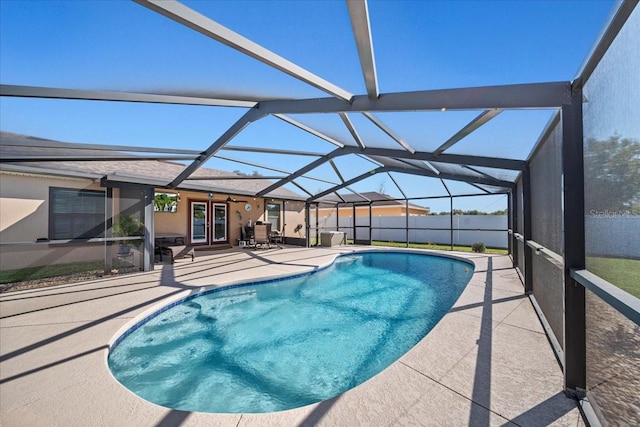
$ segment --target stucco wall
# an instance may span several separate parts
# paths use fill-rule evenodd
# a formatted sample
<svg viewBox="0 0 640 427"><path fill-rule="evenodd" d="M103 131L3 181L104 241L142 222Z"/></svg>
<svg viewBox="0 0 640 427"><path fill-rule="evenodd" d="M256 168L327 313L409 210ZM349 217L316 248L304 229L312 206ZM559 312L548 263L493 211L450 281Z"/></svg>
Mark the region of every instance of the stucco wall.
<svg viewBox="0 0 640 427"><path fill-rule="evenodd" d="M56 246L43 243L33 244L38 238L48 238L49 218L49 187L56 187L80 189L101 190L100 186L91 180L83 179L72 179L60 177L50 177L0 172L0 244L0 270L4 271L20 268L62 263L86 261L100 261L104 259L104 247L100 245Z"/></svg>
<svg viewBox="0 0 640 427"><path fill-rule="evenodd" d="M0 267L1 271L52 264L89 261L103 263L105 256L105 244L90 244L56 245L44 243L35 244L35 240L49 238L49 187L97 190L105 190L92 180L39 175L2 172L0 176L0 245ZM237 202L227 202L227 195L214 195L212 202L227 204L228 242L235 245L240 237L241 224L246 225L265 220L265 199L230 195ZM181 191L176 213L162 212L154 212L154 225L156 233L167 233L184 235L189 240L189 201L208 201L208 193ZM282 204L281 218L285 226L285 235L289 237L304 237L304 203L297 202L278 202ZM114 189L114 211L118 212L118 190ZM252 211L245 211L245 205L248 201L252 206ZM298 232L294 231L298 224L303 225Z"/></svg>
<svg viewBox="0 0 640 427"><path fill-rule="evenodd" d="M241 233L241 224L248 227L249 223L254 224L258 221L265 221L265 199L236 195L229 196L237 202L227 202L228 195L214 194L212 201L214 203L227 204L227 213L228 227L227 231L229 244L236 245ZM194 201L201 202L208 202L208 193L180 191L180 199L177 205L177 209L175 213L163 212L155 212L155 234L168 233L176 233L186 236L188 241L190 234L190 202ZM281 211L281 222L287 226L283 228L286 237L301 237L300 232L294 231L298 224L302 224L301 233L304 238L304 203L277 201L284 207ZM246 203L250 203L252 207L251 211L245 210Z"/></svg>
<svg viewBox="0 0 640 427"><path fill-rule="evenodd" d="M286 224L284 231L285 237L296 238L303 238L306 236L305 217L305 206L304 202L297 202L291 201L285 203L284 223Z"/></svg>

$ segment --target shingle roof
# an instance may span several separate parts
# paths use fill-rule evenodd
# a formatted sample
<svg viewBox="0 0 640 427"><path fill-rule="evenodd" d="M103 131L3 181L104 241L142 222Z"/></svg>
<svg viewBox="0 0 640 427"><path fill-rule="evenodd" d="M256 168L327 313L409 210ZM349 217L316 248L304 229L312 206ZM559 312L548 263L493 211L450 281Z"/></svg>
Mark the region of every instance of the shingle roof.
<svg viewBox="0 0 640 427"><path fill-rule="evenodd" d="M342 194L340 195L345 202L352 203L368 203L369 200L373 202L375 206L405 206L405 202L402 200L397 200L388 195L377 192L363 192L356 194ZM326 196L321 200L327 203L321 203L320 207L332 207L336 204L334 203L343 202L335 196L330 197ZM428 210L428 208L410 203L408 207L418 209L424 209Z"/></svg>
<svg viewBox="0 0 640 427"><path fill-rule="evenodd" d="M2 163L2 170L21 170L44 173L51 171L78 176L86 176L91 178L107 176L117 176L118 180L125 181L129 179L136 182L142 181L158 187L166 186L187 167L177 162L162 160L141 160L127 161L119 160L97 161L66 161ZM11 156L94 156L125 155L121 152L91 149L85 144L79 149L76 144L50 140L7 132L0 131L0 161ZM254 195L274 182L266 179L247 179L245 180L210 180L184 181L178 188L186 189L245 195ZM236 173L206 168L200 168L191 176L195 177L228 176L241 176ZM270 197L297 200L304 200L304 197L285 188L281 187L266 196Z"/></svg>

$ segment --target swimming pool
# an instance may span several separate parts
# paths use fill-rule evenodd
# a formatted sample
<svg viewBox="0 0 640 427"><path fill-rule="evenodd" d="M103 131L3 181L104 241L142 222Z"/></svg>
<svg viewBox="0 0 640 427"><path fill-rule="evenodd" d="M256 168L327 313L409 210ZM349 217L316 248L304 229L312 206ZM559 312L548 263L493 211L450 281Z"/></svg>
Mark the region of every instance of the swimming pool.
<svg viewBox="0 0 640 427"><path fill-rule="evenodd" d="M474 267L468 262L444 257L402 252L367 252L339 257L329 268L292 278L210 290L164 308L134 326L115 342L108 357L109 366L116 379L139 396L156 404L185 411L240 413L272 412L299 407L331 398L364 382L394 362L425 336L451 307L471 277Z"/></svg>

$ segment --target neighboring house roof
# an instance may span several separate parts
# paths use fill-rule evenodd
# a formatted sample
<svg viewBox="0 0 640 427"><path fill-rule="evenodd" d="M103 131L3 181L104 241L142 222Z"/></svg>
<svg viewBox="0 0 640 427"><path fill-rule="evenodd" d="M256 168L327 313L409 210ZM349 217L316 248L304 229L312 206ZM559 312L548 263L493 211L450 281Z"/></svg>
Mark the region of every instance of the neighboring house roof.
<svg viewBox="0 0 640 427"><path fill-rule="evenodd" d="M69 156L117 156L126 154L116 151L89 149L90 145L83 144L81 148L74 144L0 131L0 170L48 174L96 179L107 177L111 180L147 184L157 187L165 187L187 167L177 162L161 160L135 160L79 161L61 160L37 162L17 162L5 163L1 160L11 157L57 156L63 159ZM179 185L179 189L204 191L252 196L273 183L266 179L235 179L233 180L209 180L185 181ZM265 196L276 198L295 200L306 200L302 195L281 187ZM200 168L191 177L242 176L235 173L214 169Z"/></svg>
<svg viewBox="0 0 640 427"><path fill-rule="evenodd" d="M341 194L340 196L346 203L367 204L371 201L374 202L373 206L398 206L405 207L406 205L404 200L397 200L388 195L377 192L363 192L356 194ZM335 208L335 203L344 203L336 197L325 197L321 200L326 203L320 203L319 208ZM409 203L409 208L429 211L429 207L420 206L415 204Z"/></svg>

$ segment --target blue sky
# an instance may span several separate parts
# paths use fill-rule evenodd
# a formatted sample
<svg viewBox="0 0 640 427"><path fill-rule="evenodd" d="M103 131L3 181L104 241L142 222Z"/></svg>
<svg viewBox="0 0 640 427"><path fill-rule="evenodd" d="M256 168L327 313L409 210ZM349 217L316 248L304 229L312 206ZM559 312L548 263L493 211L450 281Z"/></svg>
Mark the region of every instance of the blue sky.
<svg viewBox="0 0 640 427"><path fill-rule="evenodd" d="M126 1L1 1L0 6L0 83L90 89L179 92L244 96L307 98L327 95L134 3ZM613 5L613 1L528 1L369 1L369 9L380 91L385 92L567 80L572 79L601 31ZM241 109L0 98L0 126L2 130L73 142L204 149L245 112ZM186 5L354 94L366 93L345 3L340 1L184 1ZM519 111L504 113L452 148L450 152L525 158L553 111ZM384 113L377 115L416 149L433 150L479 113L475 112L434 112L401 114ZM245 129L231 144L327 152L333 147L270 116ZM441 194L444 190L435 180L397 177L408 195ZM334 116L296 117L338 138L350 140L346 130ZM385 136L359 117L352 118L371 146L393 146ZM388 178L376 177L354 188L360 191L383 188L392 195L400 195ZM352 177L372 166L359 159L342 161ZM267 155L224 153L263 164L283 161ZM207 165L221 169L250 171L257 168L216 160ZM290 157L281 167L293 171L313 159ZM337 180L328 166L310 174ZM465 194L471 188L464 184L450 183L454 191ZM311 181L308 189L315 193L328 187ZM499 203L487 197L486 206L503 208L504 196ZM477 201L461 202L461 209L480 207Z"/></svg>

